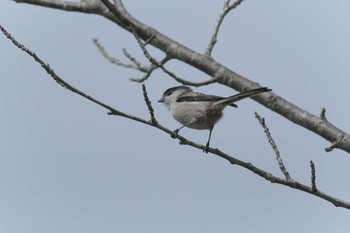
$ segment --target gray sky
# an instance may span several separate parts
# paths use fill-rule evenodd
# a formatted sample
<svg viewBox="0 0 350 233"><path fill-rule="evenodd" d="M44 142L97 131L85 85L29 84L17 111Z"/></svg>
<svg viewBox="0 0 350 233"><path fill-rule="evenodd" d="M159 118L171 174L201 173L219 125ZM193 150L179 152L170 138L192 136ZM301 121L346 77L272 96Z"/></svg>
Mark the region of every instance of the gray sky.
<svg viewBox="0 0 350 233"><path fill-rule="evenodd" d="M0 89L0 185L0 232L15 233L24 232L49 233L146 232L314 232L348 232L350 225L350 212L302 192L270 183L246 170L229 164L224 160L189 147L178 145L177 141L157 130L122 118L107 115L106 110L58 86L33 59L17 49L4 36L0 35L1 82ZM225 19L213 55L215 59L239 73L274 90L279 95L314 114L319 114L322 107L326 107L328 120L350 133L348 121L350 117L349 105L350 67L347 63L350 56L350 3L345 1L269 1L247 0ZM147 62L132 36L109 21L97 16L65 12L0 0L0 23L22 43L34 51L52 67L63 79L115 108L143 117L148 117L148 112L143 100L140 84L130 82L129 78L143 76L138 72L111 65L100 55L91 40L97 37L110 53L124 60L121 49L125 48L142 62ZM239 109L226 109L224 118L213 131L212 144L240 159L250 162L270 172L281 176L271 148L253 113L257 111L264 117L274 136L287 167L293 178L306 184L310 182L309 160L316 163L318 189L350 202L350 188L348 183L350 158L348 153L336 150L328 154L323 149L330 144L318 136L288 121L250 99L238 103ZM204 51L210 38L213 25L222 7L223 1L156 0L152 1L134 1L125 1L125 6L134 16L181 43L199 52ZM146 83L158 120L172 130L179 126L163 106L155 102L165 89L178 84L159 70ZM183 64L173 61L166 66L181 77L194 81L208 80L208 76ZM218 84L196 90L223 96L231 95L234 91ZM192 140L205 144L208 132L185 129L182 134ZM159 59L163 54L152 48L151 53Z"/></svg>

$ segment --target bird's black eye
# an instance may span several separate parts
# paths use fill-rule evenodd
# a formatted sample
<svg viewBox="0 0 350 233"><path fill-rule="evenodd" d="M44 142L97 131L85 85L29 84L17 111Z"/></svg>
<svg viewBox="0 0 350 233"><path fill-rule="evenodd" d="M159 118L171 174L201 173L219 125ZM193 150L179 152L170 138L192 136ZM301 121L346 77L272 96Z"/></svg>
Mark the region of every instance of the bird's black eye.
<svg viewBox="0 0 350 233"><path fill-rule="evenodd" d="M168 91L164 94L167 96L170 96L172 93L172 91Z"/></svg>

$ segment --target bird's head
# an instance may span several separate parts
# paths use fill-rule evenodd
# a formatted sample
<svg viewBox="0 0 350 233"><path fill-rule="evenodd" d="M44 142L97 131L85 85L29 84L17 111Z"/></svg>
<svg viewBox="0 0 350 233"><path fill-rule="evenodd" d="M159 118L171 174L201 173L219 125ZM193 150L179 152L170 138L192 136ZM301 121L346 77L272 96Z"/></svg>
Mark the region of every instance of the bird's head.
<svg viewBox="0 0 350 233"><path fill-rule="evenodd" d="M172 102L176 102L176 100L184 94L188 92L192 91L192 89L186 86L177 86L168 89L164 92L162 96L162 97L157 101L163 103L170 111L170 105Z"/></svg>

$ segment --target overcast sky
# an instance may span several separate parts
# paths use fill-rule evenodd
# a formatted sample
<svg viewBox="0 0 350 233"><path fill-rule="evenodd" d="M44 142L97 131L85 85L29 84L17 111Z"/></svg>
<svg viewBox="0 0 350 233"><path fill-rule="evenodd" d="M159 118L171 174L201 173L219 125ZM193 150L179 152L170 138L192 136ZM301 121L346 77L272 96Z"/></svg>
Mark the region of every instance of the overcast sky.
<svg viewBox="0 0 350 233"><path fill-rule="evenodd" d="M348 232L350 227L350 211L333 205L321 199L296 190L271 183L240 167L231 165L224 160L190 147L178 145L178 141L155 129L123 118L108 115L106 110L64 89L55 83L33 59L15 47L1 33L0 38L0 120L0 232L13 233L35 232L40 233L179 232L248 232L290 233L298 232L341 233ZM313 114L318 114L323 106L327 109L327 119L345 131L349 132L350 67L348 63L350 55L350 1L272 1L246 0L224 20L213 55L215 59L235 71L264 86L272 88L274 92ZM142 95L141 85L128 80L143 76L139 72L112 65L101 56L91 40L96 37L111 54L125 61L121 48L126 49L143 63L148 64L133 36L100 16L68 12L16 3L9 0L1 0L0 5L0 23L19 41L35 52L43 59L66 81L115 108L145 118L149 117ZM238 103L239 109L227 109L223 120L218 123L213 133L211 145L219 148L235 157L251 163L278 176L282 176L262 128L254 117L254 110L264 116L277 143L286 166L293 178L306 184L310 183L309 160L316 164L318 189L346 201L350 201L350 154L337 150L327 154L323 149L331 144L311 132L294 124L250 99ZM142 1L130 0L125 2L126 8L138 19L197 52L204 52L209 40L213 26L221 10L224 1L164 0ZM156 102L166 88L179 84L158 70L145 82L159 122L172 129L179 127L164 106ZM208 76L184 64L172 60L167 67L181 77L193 81L205 81ZM236 91L220 85L212 85L195 90L222 96L232 95ZM196 142L205 144L209 132L184 129L181 134ZM155 49L149 49L160 60L163 54Z"/></svg>

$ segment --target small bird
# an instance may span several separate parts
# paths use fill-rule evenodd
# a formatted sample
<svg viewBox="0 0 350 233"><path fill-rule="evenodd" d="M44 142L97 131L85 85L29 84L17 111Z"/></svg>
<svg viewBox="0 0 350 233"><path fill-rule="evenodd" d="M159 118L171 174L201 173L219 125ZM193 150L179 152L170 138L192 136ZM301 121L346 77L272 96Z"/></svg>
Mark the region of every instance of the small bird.
<svg viewBox="0 0 350 233"><path fill-rule="evenodd" d="M227 97L223 97L195 92L187 86L176 86L166 90L158 101L163 103L171 113L175 120L184 125L173 131L176 136L180 130L185 127L201 130L205 129L209 130L209 137L204 152L208 153L212 131L215 125L222 117L224 109L228 106L237 107L234 103L245 98L262 93L271 91L271 89L264 87L257 88Z"/></svg>

